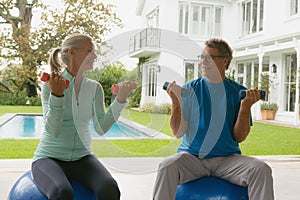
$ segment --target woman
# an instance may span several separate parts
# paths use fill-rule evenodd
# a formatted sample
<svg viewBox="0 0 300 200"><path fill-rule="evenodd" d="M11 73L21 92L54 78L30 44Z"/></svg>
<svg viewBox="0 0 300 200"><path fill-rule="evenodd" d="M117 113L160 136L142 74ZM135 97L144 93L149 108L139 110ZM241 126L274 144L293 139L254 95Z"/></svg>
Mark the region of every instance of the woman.
<svg viewBox="0 0 300 200"><path fill-rule="evenodd" d="M118 92L115 99L109 107L108 111L105 113L104 98L104 93L101 85L97 82L89 79L85 77L83 72L93 68L93 63L97 56L96 56L92 39L88 36L80 34L73 34L66 38L61 47L54 49L50 55L49 62L51 69L50 80L42 85L42 100L44 124L44 130L32 162L32 173L35 181L42 192L50 199L58 199L69 200L73 199L73 191L69 179L75 180L94 192L99 200L113 200L120 199L120 192L117 184L111 175L92 153L91 146L91 135L89 131L90 120L93 120L94 126L97 133L101 135L105 134L117 119L125 105L128 95L132 90L129 82L123 82L118 84ZM66 79L70 81L70 85L66 90ZM61 59L57 58L60 53Z"/></svg>

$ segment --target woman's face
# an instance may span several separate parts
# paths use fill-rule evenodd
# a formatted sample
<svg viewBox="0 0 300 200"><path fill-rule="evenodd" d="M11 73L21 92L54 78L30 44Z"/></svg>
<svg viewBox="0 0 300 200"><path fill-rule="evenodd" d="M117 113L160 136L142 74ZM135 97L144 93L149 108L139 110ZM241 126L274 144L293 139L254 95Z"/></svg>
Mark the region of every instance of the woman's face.
<svg viewBox="0 0 300 200"><path fill-rule="evenodd" d="M80 72L82 73L87 70L93 69L93 65L95 60L97 57L97 56L95 53L95 48L93 43L89 40L85 40L81 45L79 48L75 48L74 50L73 59L72 65L73 71Z"/></svg>

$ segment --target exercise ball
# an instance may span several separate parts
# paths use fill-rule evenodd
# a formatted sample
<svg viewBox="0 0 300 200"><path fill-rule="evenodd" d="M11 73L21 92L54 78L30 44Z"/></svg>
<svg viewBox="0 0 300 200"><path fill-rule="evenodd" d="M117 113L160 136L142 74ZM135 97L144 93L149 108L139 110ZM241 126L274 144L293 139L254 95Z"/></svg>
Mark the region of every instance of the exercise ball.
<svg viewBox="0 0 300 200"><path fill-rule="evenodd" d="M32 176L31 171L28 171L17 180L10 191L8 198L8 200L48 200L48 199L39 189L35 183ZM74 200L95 200L97 199L94 193L89 190L77 182L71 180L71 184L74 192Z"/></svg>
<svg viewBox="0 0 300 200"><path fill-rule="evenodd" d="M248 200L248 194L247 187L245 187L233 184L225 180L215 177L204 177L182 184L177 187L176 200Z"/></svg>

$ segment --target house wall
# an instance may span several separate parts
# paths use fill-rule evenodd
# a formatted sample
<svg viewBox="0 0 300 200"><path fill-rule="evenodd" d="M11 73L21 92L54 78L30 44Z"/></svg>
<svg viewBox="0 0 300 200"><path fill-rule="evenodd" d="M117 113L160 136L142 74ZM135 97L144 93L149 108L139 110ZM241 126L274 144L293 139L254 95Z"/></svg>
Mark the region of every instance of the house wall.
<svg viewBox="0 0 300 200"><path fill-rule="evenodd" d="M237 70L237 63L253 60L259 63L263 59L268 58L270 66L274 63L277 67L277 73L271 73L271 66L268 71L273 83L270 89L270 101L278 103L279 105L275 120L299 124L297 112L287 112L285 106L286 102L285 85L285 70L287 66L285 59L286 54L293 54L297 53L296 48L300 49L300 14L292 17L289 16L290 0L264 0L264 18L263 31L251 34L245 36L241 36L241 26L240 22L241 18L240 1L233 0L192 0L188 2L196 2L212 4L223 7L222 20L222 30L221 37L230 43L234 51L234 57L230 68ZM174 43L183 52L189 50L196 53L183 53L173 48L163 44L172 41L170 37L162 38L162 45L160 54L156 61L161 66L161 70L158 76L158 84L162 84L166 81L176 80L179 85L185 84L184 75L185 74L184 61L189 59L193 60L200 54L202 45L208 38L187 35L183 37L181 34L177 33L179 20L179 1L175 0L145 0L144 8L141 15L143 20L143 28L147 28L146 16L155 8L159 7L159 24L158 28L167 30L174 33L170 35L175 36ZM170 102L170 100L164 91L160 89L154 103L160 104L161 103ZM260 107L258 102L252 108L253 119L260 119ZM186 47L185 42L194 43L190 48ZM300 59L300 50L296 58Z"/></svg>

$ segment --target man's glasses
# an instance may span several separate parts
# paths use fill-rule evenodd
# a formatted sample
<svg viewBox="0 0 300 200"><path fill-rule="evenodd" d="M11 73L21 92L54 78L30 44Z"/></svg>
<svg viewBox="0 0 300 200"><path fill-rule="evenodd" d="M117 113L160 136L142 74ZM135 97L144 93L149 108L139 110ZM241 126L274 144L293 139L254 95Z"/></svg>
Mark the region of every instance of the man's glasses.
<svg viewBox="0 0 300 200"><path fill-rule="evenodd" d="M211 61L217 58L225 58L226 56L212 55L199 55L198 58L198 60L204 61L202 60Z"/></svg>

